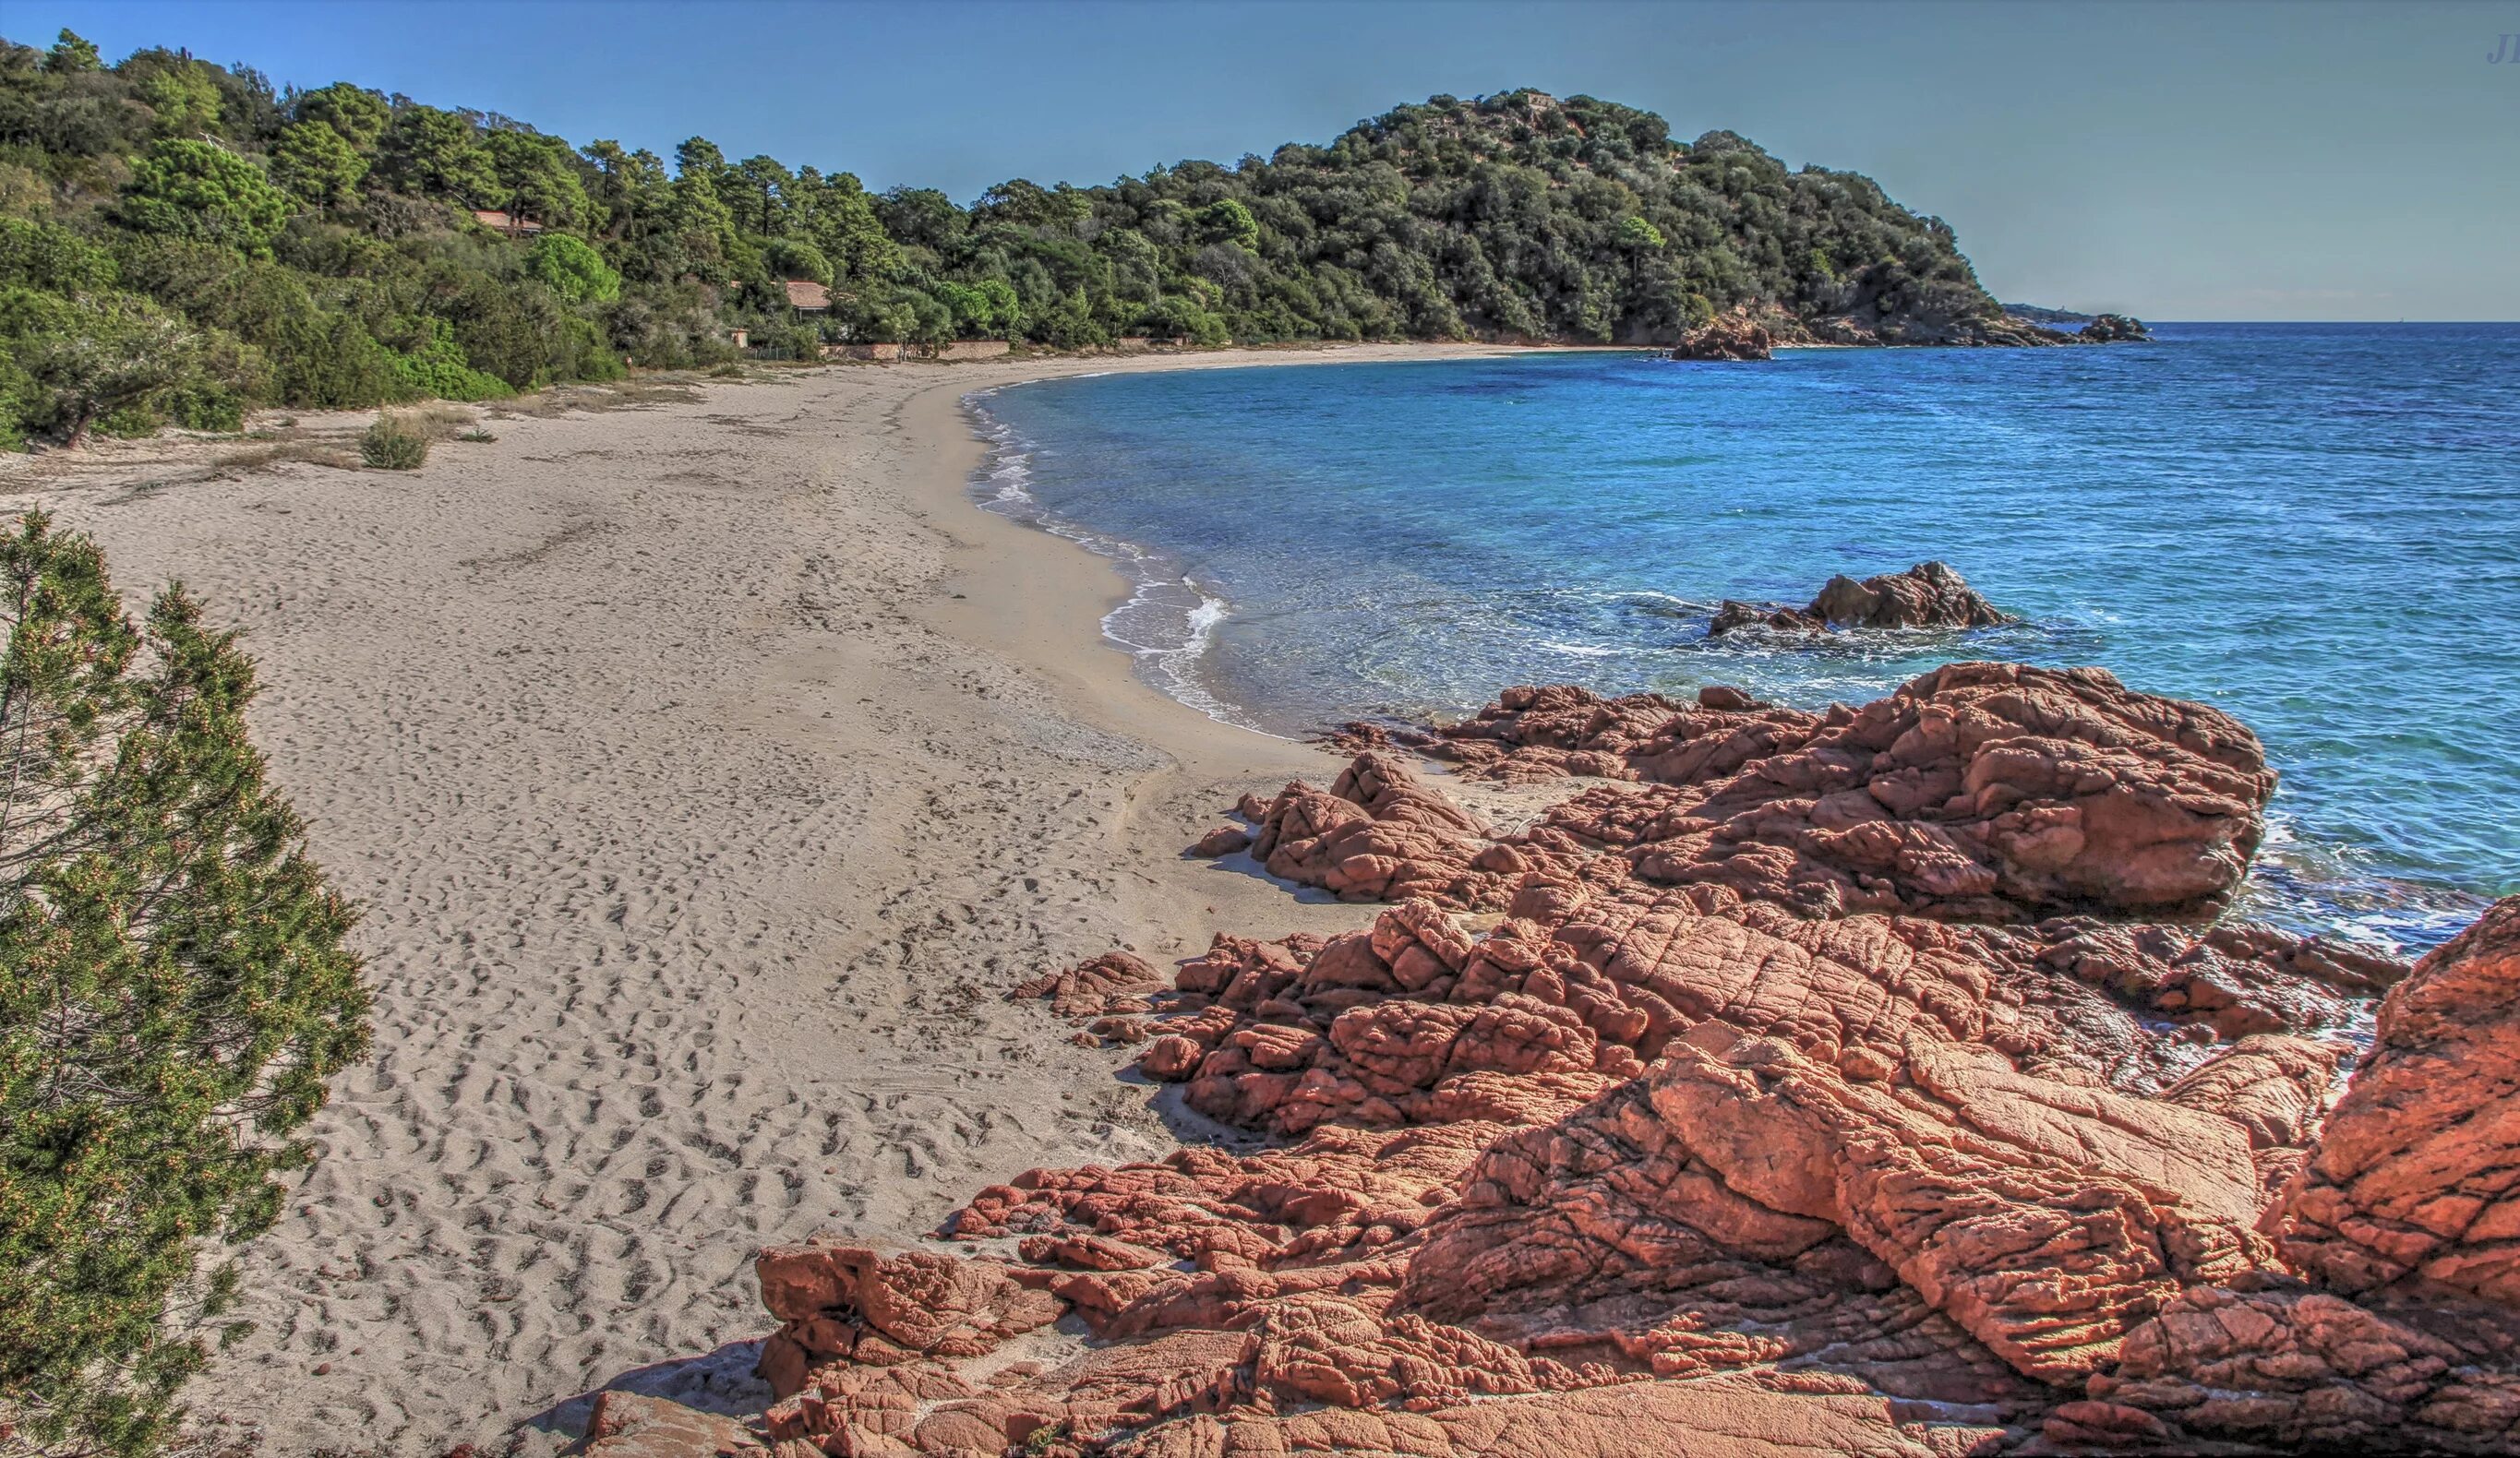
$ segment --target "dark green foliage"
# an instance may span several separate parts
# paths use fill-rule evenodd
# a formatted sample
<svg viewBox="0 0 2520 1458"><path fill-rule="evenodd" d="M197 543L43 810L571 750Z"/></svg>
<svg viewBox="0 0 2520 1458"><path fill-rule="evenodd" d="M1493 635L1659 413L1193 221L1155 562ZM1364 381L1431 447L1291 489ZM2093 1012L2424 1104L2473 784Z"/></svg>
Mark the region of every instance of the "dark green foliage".
<svg viewBox="0 0 2520 1458"><path fill-rule="evenodd" d="M91 72L102 68L102 61L97 46L65 27L58 32L57 41L44 61L44 69L56 73Z"/></svg>
<svg viewBox="0 0 2520 1458"><path fill-rule="evenodd" d="M2006 328L1942 223L1902 209L1864 177L1810 168L1795 172L1729 131L1677 144L1660 117L1610 103L1522 91L1397 108L1320 146L1292 145L1231 165L1189 160L1094 188L1008 180L965 207L931 189L869 195L856 177L755 155L737 161L697 136L664 158L601 139L580 150L511 119L389 99L345 82L278 96L257 73L148 49L109 68L68 35L48 53L0 41L0 212L45 216L54 232L0 237L0 278L53 302L0 310L22 321L129 320L144 302L190 326L228 376L174 382L109 408L165 419L222 391L248 405L368 407L428 393L464 398L648 368L705 368L731 357L730 330L801 357L791 327L833 340L919 342L993 336L1080 349L1138 332L1197 342L1479 337L1662 343L1734 307L1756 311L1783 335L1898 343L1987 339ZM0 446L66 432L72 420L20 361L0 362ZM830 287L830 314L798 319L780 285L794 279Z"/></svg>
<svg viewBox="0 0 2520 1458"><path fill-rule="evenodd" d="M192 384L172 390L164 402L168 418L173 423L191 430L221 433L235 433L243 429L244 402L240 394L210 386Z"/></svg>
<svg viewBox="0 0 2520 1458"><path fill-rule="evenodd" d="M390 118L390 110L383 98L343 81L298 95L292 108L295 119L328 125L363 156L374 152Z"/></svg>
<svg viewBox="0 0 2520 1458"><path fill-rule="evenodd" d="M135 231L208 240L256 256L267 256L269 242L292 212L288 197L272 185L253 162L212 142L177 139L158 142L138 163L120 216Z"/></svg>
<svg viewBox="0 0 2520 1458"><path fill-rule="evenodd" d="M370 164L332 125L310 120L290 125L273 143L270 153L271 177L286 191L307 204L318 208L341 208L353 201Z"/></svg>
<svg viewBox="0 0 2520 1458"><path fill-rule="evenodd" d="M566 304L610 303L620 296L621 279L595 248L566 234L549 234L538 240L526 256L525 273L544 284Z"/></svg>
<svg viewBox="0 0 2520 1458"><path fill-rule="evenodd" d="M363 464L372 469L413 470L425 464L428 449L428 437L389 416L380 418L361 437L360 452Z"/></svg>
<svg viewBox="0 0 2520 1458"><path fill-rule="evenodd" d="M231 636L206 630L198 601L169 586L138 626L122 610L96 548L30 511L0 542L0 621L9 641L0 690L0 1429L36 1452L154 1452L172 1424L177 1388L199 1365L236 1288L234 1267L215 1255L266 1229L281 1208L278 1175L309 1155L298 1133L325 1098L327 1079L365 1051L368 996L345 940L353 915L306 856L299 819L270 788L243 722L255 678Z"/></svg>
<svg viewBox="0 0 2520 1458"><path fill-rule="evenodd" d="M116 283L117 269L112 256L67 230L47 223L0 217L0 287L17 287L58 294L73 294L109 288Z"/></svg>
<svg viewBox="0 0 2520 1458"><path fill-rule="evenodd" d="M419 196L441 197L472 209L498 207L506 192L490 153L474 123L454 113L425 106L409 106L397 111L382 137L383 172L396 190Z"/></svg>
<svg viewBox="0 0 2520 1458"><path fill-rule="evenodd" d="M409 322L413 342L393 356L393 366L410 387L413 395L468 402L503 397L514 392L505 380L468 366L465 351L457 344L451 325L443 319L416 319Z"/></svg>
<svg viewBox="0 0 2520 1458"><path fill-rule="evenodd" d="M63 298L12 290L0 296L0 339L8 340L23 397L17 407L20 428L48 431L75 445L102 420L143 406L167 389L222 374L215 353L202 333L146 299L118 293ZM117 420L115 434L128 432L128 417Z"/></svg>

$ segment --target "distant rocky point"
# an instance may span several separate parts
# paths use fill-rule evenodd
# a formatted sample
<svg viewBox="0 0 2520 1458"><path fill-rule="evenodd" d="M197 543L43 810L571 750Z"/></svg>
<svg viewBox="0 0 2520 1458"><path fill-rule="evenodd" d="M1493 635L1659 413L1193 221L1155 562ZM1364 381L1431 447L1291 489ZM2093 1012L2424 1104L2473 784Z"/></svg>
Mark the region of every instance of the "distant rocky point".
<svg viewBox="0 0 2520 1458"><path fill-rule="evenodd" d="M1806 608L1725 599L1710 625L1708 637L1721 637L1746 628L1763 627L1775 632L1819 633L1834 628L1866 630L1932 628L1970 629L1998 626L2017 621L1971 589L1960 574L1937 559L1898 573L1877 575L1860 583L1842 574L1831 578Z"/></svg>
<svg viewBox="0 0 2520 1458"><path fill-rule="evenodd" d="M2074 328L2092 322L2094 315L2067 310L2018 303L2005 303L2001 306L2005 315L2031 324L2051 328Z"/></svg>
<svg viewBox="0 0 2520 1458"><path fill-rule="evenodd" d="M2120 342L2148 340L2150 336L2147 327L2140 321L2125 315L2106 313L2098 316L2080 331L2079 337L2088 342Z"/></svg>
<svg viewBox="0 0 2520 1458"><path fill-rule="evenodd" d="M2071 337L2082 342L2105 343L2149 340L2149 331L2142 322L2128 315L2105 312L2095 315L2024 304L2002 304L2002 313L2011 320L2048 331L2074 331Z"/></svg>

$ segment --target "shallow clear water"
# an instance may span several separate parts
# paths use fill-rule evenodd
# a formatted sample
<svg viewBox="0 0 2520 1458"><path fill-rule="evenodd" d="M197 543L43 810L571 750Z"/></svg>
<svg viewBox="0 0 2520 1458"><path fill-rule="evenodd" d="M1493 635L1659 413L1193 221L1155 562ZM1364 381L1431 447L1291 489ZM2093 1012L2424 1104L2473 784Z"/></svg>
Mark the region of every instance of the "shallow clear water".
<svg viewBox="0 0 2520 1458"><path fill-rule="evenodd" d="M1797 350L1765 364L1678 364L1619 353L1088 376L993 391L973 401L1000 447L977 489L986 502L1097 545L1140 586L1105 627L1159 685L1217 715L1284 733L1356 717L1463 712L1512 683L1573 681L1610 691L1732 683L1789 704L1865 700L1942 661L1983 657L2105 666L2134 687L2211 701L2252 725L2286 776L2254 891L2257 913L2421 948L2467 921L2485 898L2520 890L2520 666L2509 624L2520 597L2520 326L2163 326L2154 345L2060 350ZM1705 617L1723 596L1805 601L1830 574L1892 571L1932 556L1952 562L2022 627L1811 647L1704 641Z"/></svg>

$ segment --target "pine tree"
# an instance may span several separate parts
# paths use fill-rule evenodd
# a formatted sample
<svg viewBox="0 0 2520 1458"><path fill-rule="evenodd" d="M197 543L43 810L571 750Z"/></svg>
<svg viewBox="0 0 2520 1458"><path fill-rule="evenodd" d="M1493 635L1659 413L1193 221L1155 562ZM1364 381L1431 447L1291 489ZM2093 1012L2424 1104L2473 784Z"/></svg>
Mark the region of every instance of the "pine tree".
<svg viewBox="0 0 2520 1458"><path fill-rule="evenodd" d="M199 600L170 584L136 626L113 592L99 549L29 511L0 543L0 608L8 648L0 688L0 1445L48 1454L147 1453L171 1430L181 1383L202 1363L211 1333L232 1337L236 1267L219 1253L270 1227L282 1204L278 1176L309 1157L299 1132L325 1099L328 1079L366 1049L368 997L357 957L344 945L354 914L307 856L300 819L271 788L244 726L255 676L232 634L205 629Z"/></svg>

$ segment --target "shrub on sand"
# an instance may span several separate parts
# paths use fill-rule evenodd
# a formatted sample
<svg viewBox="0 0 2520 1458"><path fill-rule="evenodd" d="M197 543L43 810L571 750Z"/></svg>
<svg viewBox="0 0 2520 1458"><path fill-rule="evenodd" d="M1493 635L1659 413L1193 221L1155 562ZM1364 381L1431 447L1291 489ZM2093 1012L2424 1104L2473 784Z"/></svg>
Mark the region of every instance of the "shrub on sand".
<svg viewBox="0 0 2520 1458"><path fill-rule="evenodd" d="M362 461L369 468L384 470L417 470L426 461L429 444L428 436L398 418L389 415L382 417L361 436L360 452Z"/></svg>

